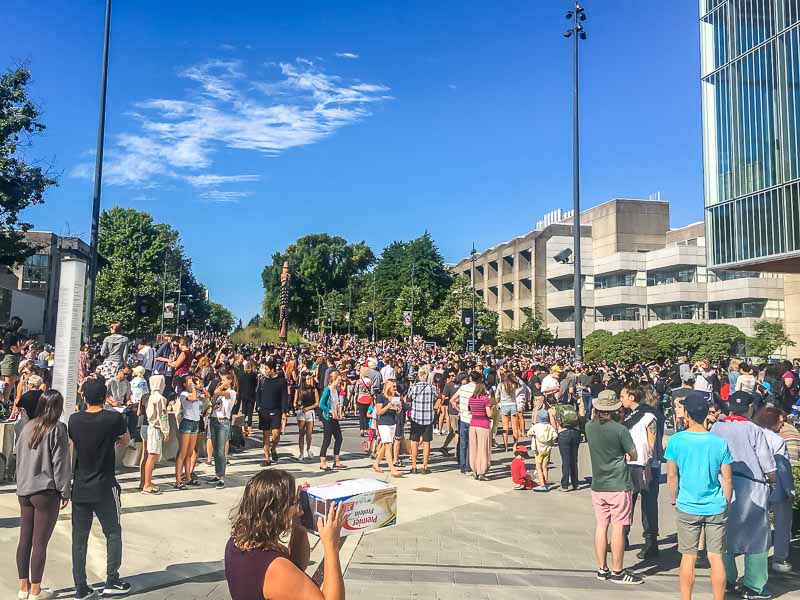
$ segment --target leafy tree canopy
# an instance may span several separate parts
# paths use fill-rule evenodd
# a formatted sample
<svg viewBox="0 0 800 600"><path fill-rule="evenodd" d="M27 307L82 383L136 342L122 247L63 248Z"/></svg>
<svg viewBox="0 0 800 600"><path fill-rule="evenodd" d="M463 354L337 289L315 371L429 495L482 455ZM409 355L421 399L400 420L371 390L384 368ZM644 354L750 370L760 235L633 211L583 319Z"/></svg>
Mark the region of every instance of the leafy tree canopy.
<svg viewBox="0 0 800 600"><path fill-rule="evenodd" d="M43 131L46 127L39 119L39 109L29 100L27 88L31 75L28 69L22 67L0 74L0 264L10 267L21 262L36 252L36 248L25 243L24 233L33 226L29 223L19 220L19 212L30 206L42 203L44 191L57 182L39 166L33 166L27 161L21 146L28 146L32 136Z"/></svg>
<svg viewBox="0 0 800 600"><path fill-rule="evenodd" d="M546 326L543 320L539 314L529 308L523 308L526 318L524 322L520 328L515 330L508 330L500 333L498 337L501 344L505 346L513 347L519 345L530 347L536 345L552 344L554 340L554 336Z"/></svg>
<svg viewBox="0 0 800 600"><path fill-rule="evenodd" d="M795 343L786 335L782 321L759 320L755 325L755 336L748 338L747 353L755 357L765 361L779 349L795 346Z"/></svg>

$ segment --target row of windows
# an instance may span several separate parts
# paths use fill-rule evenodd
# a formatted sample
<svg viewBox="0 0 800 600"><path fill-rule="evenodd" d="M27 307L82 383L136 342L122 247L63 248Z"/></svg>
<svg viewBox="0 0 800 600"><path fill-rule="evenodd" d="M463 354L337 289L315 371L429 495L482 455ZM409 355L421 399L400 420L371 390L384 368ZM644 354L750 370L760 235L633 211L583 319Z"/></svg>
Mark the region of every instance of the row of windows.
<svg viewBox="0 0 800 600"><path fill-rule="evenodd" d="M39 290L47 288L49 273L49 265L50 259L49 255L43 254L36 254L27 258L23 264L21 289L26 290Z"/></svg>
<svg viewBox="0 0 800 600"><path fill-rule="evenodd" d="M724 204L713 206L707 209L707 217L711 265L718 265L761 258L800 250L800 184L794 184Z"/></svg>
<svg viewBox="0 0 800 600"><path fill-rule="evenodd" d="M706 204L710 205L749 194L769 187L800 178L800 141L798 130L800 119L800 28L794 28L704 79L702 85L703 96Z"/></svg>
<svg viewBox="0 0 800 600"><path fill-rule="evenodd" d="M703 57L702 74L706 75L739 56L747 52L800 20L800 0L702 0L701 5L701 50Z"/></svg>
<svg viewBox="0 0 800 600"><path fill-rule="evenodd" d="M783 318L783 309L771 310L769 315L765 315L766 301L731 301L733 302L710 303L707 308L701 303L676 304L650 307L646 310L651 321L666 320L715 320L741 318L761 318L766 316L778 318ZM589 309L588 320L595 322L632 321L639 321L645 313L645 307L637 306ZM551 313L557 322L574 322L574 311L566 309L552 309ZM584 320L587 319L586 309L584 309Z"/></svg>

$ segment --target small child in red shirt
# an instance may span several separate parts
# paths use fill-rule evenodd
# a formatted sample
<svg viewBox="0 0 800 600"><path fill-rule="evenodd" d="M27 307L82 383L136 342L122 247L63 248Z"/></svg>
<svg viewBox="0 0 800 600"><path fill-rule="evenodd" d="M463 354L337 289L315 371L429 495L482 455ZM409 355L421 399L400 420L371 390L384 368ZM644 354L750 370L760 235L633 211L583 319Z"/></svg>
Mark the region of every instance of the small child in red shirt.
<svg viewBox="0 0 800 600"><path fill-rule="evenodd" d="M515 490L530 490L534 488L534 483L527 471L524 458L529 458L528 452L526 447L522 445L517 445L514 458L511 463L511 475Z"/></svg>

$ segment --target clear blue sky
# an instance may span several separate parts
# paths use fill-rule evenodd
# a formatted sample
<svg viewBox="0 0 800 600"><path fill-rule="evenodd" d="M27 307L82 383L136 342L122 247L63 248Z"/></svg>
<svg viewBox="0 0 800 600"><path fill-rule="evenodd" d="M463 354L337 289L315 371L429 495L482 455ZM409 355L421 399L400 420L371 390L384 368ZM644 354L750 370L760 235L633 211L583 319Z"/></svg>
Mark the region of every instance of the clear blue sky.
<svg viewBox="0 0 800 600"><path fill-rule="evenodd" d="M429 229L448 262L466 256L474 239L480 249L529 231L545 211L571 206L571 46L562 36L568 0L355 2L353 1L117 1L113 9L103 205L141 208L179 229L199 279L209 287L211 296L245 319L259 311L262 295L260 272L272 254L303 234L325 231L369 243L376 253L394 239L410 239ZM584 207L615 197L645 197L658 191L671 202L673 227L702 219L702 151L700 125L698 10L696 0L653 3L639 0L586 0L588 41L582 44L582 186ZM0 68L27 61L33 73L33 97L42 105L48 130L29 152L53 165L61 184L26 215L38 229L89 236L104 6L103 0L4 0Z"/></svg>

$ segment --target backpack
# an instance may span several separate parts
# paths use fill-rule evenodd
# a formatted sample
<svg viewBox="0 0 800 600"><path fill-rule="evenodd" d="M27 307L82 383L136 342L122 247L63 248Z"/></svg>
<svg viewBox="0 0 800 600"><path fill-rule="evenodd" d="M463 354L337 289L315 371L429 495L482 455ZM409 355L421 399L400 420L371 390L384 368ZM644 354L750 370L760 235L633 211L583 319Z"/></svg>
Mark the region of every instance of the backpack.
<svg viewBox="0 0 800 600"><path fill-rule="evenodd" d="M552 427L548 427L544 428L540 428L537 430L534 428L531 429L535 431L535 438L537 443L545 447L552 447L555 443L557 439L558 435Z"/></svg>
<svg viewBox="0 0 800 600"><path fill-rule="evenodd" d="M562 427L577 427L579 424L579 416L577 411L572 404L567 403L565 404L559 404L555 407L558 419Z"/></svg>

